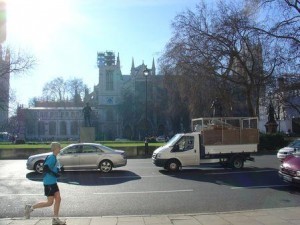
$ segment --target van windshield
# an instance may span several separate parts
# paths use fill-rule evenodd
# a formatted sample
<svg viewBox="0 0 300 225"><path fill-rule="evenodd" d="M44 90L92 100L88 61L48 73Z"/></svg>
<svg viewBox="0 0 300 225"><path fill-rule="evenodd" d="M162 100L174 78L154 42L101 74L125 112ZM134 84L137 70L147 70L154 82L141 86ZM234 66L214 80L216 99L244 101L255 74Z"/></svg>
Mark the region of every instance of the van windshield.
<svg viewBox="0 0 300 225"><path fill-rule="evenodd" d="M166 145L169 146L174 146L178 140L182 137L182 134L177 134L171 138L167 143Z"/></svg>

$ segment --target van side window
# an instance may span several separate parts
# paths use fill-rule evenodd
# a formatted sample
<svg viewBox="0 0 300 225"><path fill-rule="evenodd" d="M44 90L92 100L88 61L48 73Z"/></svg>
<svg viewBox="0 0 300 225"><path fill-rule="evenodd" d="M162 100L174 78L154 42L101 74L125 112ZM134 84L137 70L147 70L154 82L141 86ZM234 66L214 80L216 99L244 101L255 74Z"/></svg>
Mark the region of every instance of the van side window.
<svg viewBox="0 0 300 225"><path fill-rule="evenodd" d="M189 150L194 149L194 137L192 136L185 136L181 138L178 143L177 143L179 147L179 151L185 151Z"/></svg>

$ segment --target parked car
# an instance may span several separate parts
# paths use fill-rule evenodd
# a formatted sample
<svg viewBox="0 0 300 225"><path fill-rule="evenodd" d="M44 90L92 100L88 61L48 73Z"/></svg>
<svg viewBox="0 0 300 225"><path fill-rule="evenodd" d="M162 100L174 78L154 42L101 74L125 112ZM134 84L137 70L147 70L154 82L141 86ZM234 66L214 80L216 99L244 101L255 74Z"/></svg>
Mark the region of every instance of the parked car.
<svg viewBox="0 0 300 225"><path fill-rule="evenodd" d="M114 168L124 166L127 164L127 158L125 152L121 150L115 150L100 144L92 143L79 143L75 144L72 144L62 149L57 157L59 161L61 167L65 170L88 169L98 169L101 171L106 173L111 171L113 167ZM36 171L38 173L43 173L43 165L45 158L49 155L53 153L48 151L48 153L33 155L28 158L27 163L27 169Z"/></svg>
<svg viewBox="0 0 300 225"><path fill-rule="evenodd" d="M166 140L165 136L160 136L156 137L156 142L166 142Z"/></svg>
<svg viewBox="0 0 300 225"><path fill-rule="evenodd" d="M300 150L297 150L297 151L290 155L289 155L285 158L280 166L278 174L283 180L284 181L293 185L298 186L300 187Z"/></svg>
<svg viewBox="0 0 300 225"><path fill-rule="evenodd" d="M296 139L296 140L292 142L287 146L279 150L278 149L277 158L281 160L282 160L287 157L287 156L292 154L295 150L300 149L300 139Z"/></svg>

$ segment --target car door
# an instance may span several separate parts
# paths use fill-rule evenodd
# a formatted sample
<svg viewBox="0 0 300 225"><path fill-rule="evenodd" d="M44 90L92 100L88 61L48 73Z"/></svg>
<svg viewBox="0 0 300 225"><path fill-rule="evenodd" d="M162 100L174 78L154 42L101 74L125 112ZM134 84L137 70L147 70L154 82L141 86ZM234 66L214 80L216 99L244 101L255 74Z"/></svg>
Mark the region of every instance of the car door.
<svg viewBox="0 0 300 225"><path fill-rule="evenodd" d="M83 145L82 148L82 152L80 155L80 167L89 169L92 168L98 168L99 158L102 154L100 149L93 145Z"/></svg>
<svg viewBox="0 0 300 225"><path fill-rule="evenodd" d="M199 165L198 155L196 149L195 150L195 145L194 136L183 136L176 144L175 146L177 146L175 151L173 151L173 152L178 160L179 159L182 164L182 166L190 166Z"/></svg>
<svg viewBox="0 0 300 225"><path fill-rule="evenodd" d="M62 166L66 169L73 169L78 167L80 163L79 163L81 151L82 151L82 146L80 145L75 145L66 148L62 150L58 156L59 161L61 165Z"/></svg>

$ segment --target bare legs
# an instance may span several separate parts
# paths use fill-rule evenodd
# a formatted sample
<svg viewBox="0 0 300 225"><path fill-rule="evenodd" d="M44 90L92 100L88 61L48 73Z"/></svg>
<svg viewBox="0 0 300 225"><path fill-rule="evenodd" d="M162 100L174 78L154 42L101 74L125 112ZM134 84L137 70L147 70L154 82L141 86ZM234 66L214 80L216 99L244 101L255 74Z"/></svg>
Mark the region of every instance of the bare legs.
<svg viewBox="0 0 300 225"><path fill-rule="evenodd" d="M59 211L61 200L60 192L59 191L55 193L54 196L49 196L47 197L47 201L41 202L38 203L32 206L33 209L48 207L54 204L54 217L58 217Z"/></svg>

